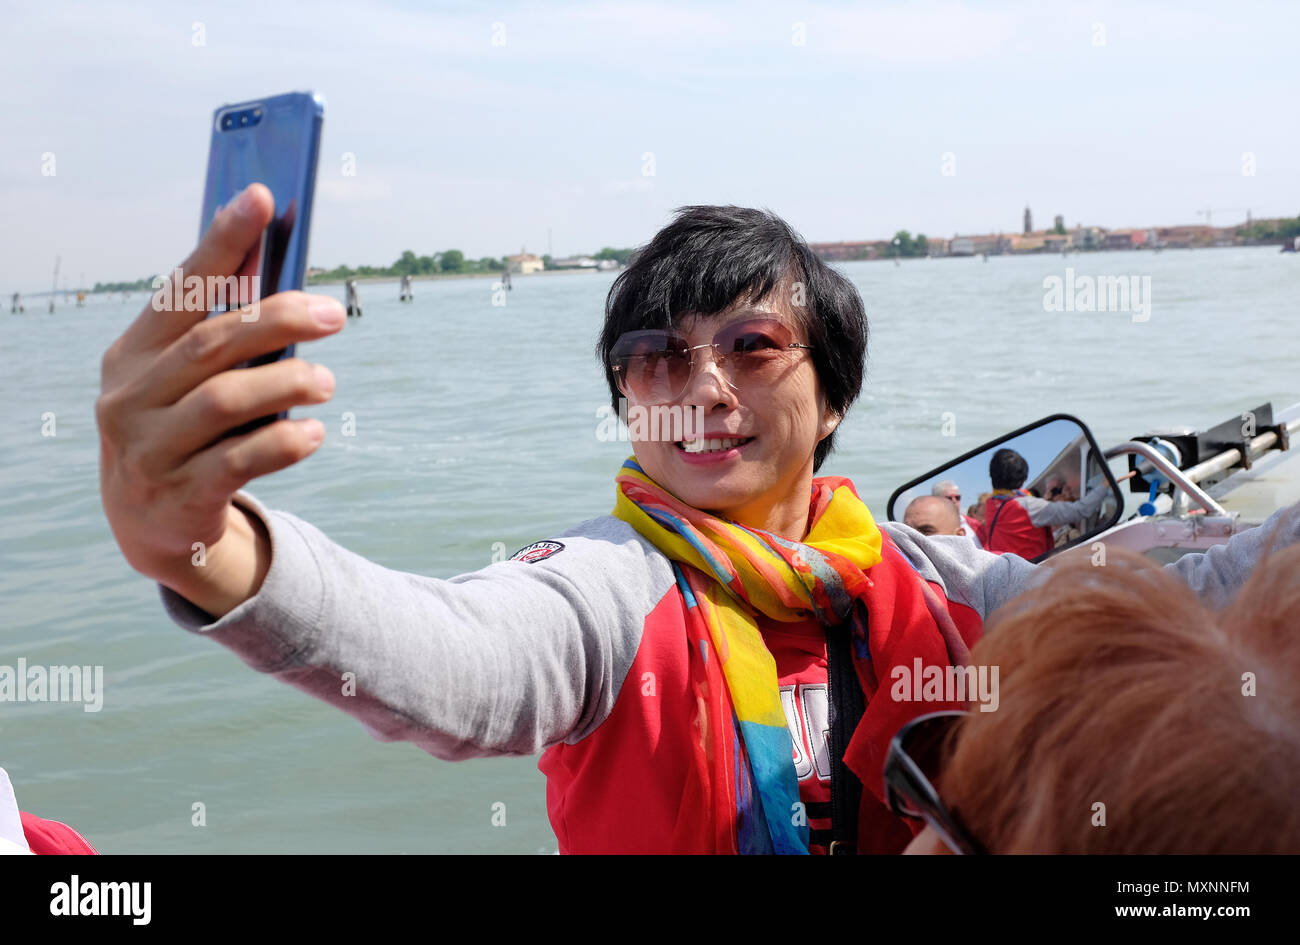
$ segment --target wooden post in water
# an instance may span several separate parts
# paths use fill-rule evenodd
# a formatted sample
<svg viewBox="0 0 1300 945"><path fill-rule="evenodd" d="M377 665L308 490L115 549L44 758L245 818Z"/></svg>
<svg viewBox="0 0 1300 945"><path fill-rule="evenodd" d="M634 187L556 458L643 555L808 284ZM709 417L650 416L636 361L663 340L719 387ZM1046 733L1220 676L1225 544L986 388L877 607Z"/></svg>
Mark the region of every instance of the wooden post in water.
<svg viewBox="0 0 1300 945"><path fill-rule="evenodd" d="M408 302L413 300L412 281L410 274L404 274L401 279L400 291L399 296L399 300L403 302Z"/></svg>
<svg viewBox="0 0 1300 945"><path fill-rule="evenodd" d="M362 313L355 280L347 280L345 284L346 288L346 310L348 316L353 316L360 317Z"/></svg>
<svg viewBox="0 0 1300 945"><path fill-rule="evenodd" d="M51 293L50 294L48 312L53 315L55 305L55 294L57 290L58 275L61 258L56 255Z"/></svg>

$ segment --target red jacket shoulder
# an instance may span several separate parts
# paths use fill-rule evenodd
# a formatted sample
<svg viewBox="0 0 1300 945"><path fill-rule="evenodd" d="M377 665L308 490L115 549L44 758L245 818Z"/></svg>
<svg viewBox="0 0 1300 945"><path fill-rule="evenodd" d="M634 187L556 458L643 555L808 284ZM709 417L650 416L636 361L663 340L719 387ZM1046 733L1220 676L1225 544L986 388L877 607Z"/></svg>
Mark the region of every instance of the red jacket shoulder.
<svg viewBox="0 0 1300 945"><path fill-rule="evenodd" d="M32 853L40 855L64 855L99 854L75 829L58 821L46 820L26 812L19 812L25 837Z"/></svg>

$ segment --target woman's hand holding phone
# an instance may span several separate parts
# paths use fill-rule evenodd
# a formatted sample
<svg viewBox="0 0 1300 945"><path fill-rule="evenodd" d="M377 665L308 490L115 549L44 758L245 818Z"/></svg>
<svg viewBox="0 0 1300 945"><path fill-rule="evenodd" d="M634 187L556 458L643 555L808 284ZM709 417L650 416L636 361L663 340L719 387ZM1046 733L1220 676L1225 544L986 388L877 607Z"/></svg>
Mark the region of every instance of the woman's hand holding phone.
<svg viewBox="0 0 1300 945"><path fill-rule="evenodd" d="M289 291L261 299L254 319L248 307L208 318L214 300L205 293L204 303L193 312L175 307L188 293L160 291L103 356L101 394L95 405L101 444L100 473L103 504L115 538L132 568L172 589L215 616L221 616L258 591L270 563L269 539L260 521L244 513L231 502L232 495L253 479L287 467L315 452L325 431L317 419L279 420L242 435L222 437L245 422L297 406L325 402L335 386L329 370L295 357L241 370L234 366L250 358L331 334L343 327L346 313L338 300ZM206 286L237 273L250 251L255 251L273 213L272 195L263 185L253 183L221 211L180 270L187 282L197 276Z"/></svg>

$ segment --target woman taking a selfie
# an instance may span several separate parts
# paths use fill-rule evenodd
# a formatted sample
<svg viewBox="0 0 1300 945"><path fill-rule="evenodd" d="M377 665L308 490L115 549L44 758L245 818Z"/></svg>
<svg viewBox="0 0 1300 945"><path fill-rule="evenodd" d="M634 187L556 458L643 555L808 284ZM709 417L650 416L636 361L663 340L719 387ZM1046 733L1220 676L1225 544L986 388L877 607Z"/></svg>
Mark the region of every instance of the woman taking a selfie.
<svg viewBox="0 0 1300 945"><path fill-rule="evenodd" d="M263 300L259 319L147 309L106 354L97 413L102 439L101 479L105 511L128 563L160 584L165 609L178 624L229 647L246 662L352 714L377 738L409 740L442 759L542 753L550 819L563 852L899 852L913 831L885 805L881 769L891 737L910 719L953 703L896 698L890 688L896 667L965 665L987 614L1025 588L1036 569L1021 558L980 552L963 538L926 537L898 523L878 526L847 478L816 476L862 383L868 334L862 302L850 282L818 260L785 223L766 211L692 206L656 235L612 286L598 348L615 408L672 408L701 419L699 430L634 440L634 457L613 473L613 511L521 549L513 559L445 580L387 569L350 552L292 514L265 509L242 486L311 455L324 433L317 421L282 420L237 437L219 437L245 421L330 397L332 377L296 358L235 372L244 358L338 331L345 315L335 300L287 292ZM183 270L203 276L233 273L272 215L269 195L256 184L218 216ZM1210 598L1240 584L1257 552L1261 535L1249 532L1206 555L1190 555L1170 567ZM204 568L191 564L196 540L208 548Z"/></svg>

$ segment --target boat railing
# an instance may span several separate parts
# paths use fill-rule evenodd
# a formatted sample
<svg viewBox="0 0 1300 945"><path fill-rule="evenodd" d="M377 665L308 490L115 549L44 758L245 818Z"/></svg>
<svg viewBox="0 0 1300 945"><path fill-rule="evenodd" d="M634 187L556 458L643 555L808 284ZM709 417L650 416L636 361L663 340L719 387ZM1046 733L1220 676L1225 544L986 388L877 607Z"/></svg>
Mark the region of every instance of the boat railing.
<svg viewBox="0 0 1300 945"><path fill-rule="evenodd" d="M1110 448L1103 453L1107 460L1124 455L1136 455L1146 460L1154 470L1158 472L1171 482L1182 494L1197 504L1208 514L1218 516L1226 516L1230 514L1203 490L1180 469L1148 443L1137 441L1130 441ZM1175 499L1175 511L1179 507Z"/></svg>
<svg viewBox="0 0 1300 945"><path fill-rule="evenodd" d="M1162 475L1176 487L1172 510L1175 515L1186 514L1189 499L1210 515L1225 516L1230 514L1198 485L1203 481L1216 477L1238 466L1249 468L1257 458L1273 450L1289 450L1291 436L1300 432L1300 417L1296 417L1258 435L1245 443L1245 454L1241 448L1229 448L1191 467L1180 469L1164 455L1147 442L1131 441L1108 449L1103 455L1108 459L1123 455L1138 455L1142 461L1137 464L1137 471L1144 476L1153 471Z"/></svg>

